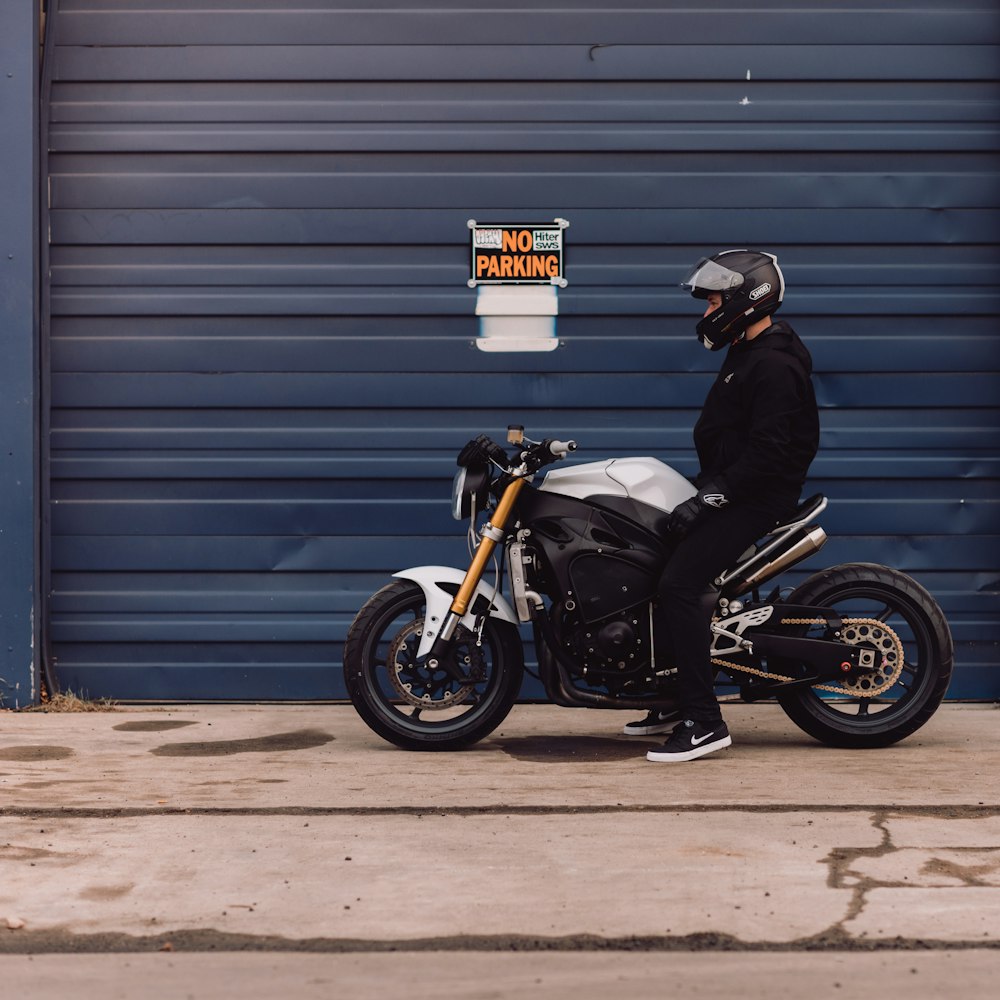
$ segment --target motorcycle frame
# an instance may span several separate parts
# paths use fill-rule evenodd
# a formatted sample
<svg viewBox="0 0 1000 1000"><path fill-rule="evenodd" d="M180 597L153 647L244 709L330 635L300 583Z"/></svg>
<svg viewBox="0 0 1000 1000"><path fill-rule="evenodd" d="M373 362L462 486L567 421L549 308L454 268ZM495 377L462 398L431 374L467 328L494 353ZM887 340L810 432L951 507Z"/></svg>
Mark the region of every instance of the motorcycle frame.
<svg viewBox="0 0 1000 1000"><path fill-rule="evenodd" d="M416 583L423 589L428 610L417 656L428 656L428 666L444 669L459 682L471 681L449 655L455 633L460 624L473 631L483 616L491 616L518 626L524 620L499 593L499 581L494 589L483 584L484 573L499 544L507 542L508 526L527 481L527 468L508 469L508 480L487 523L480 529L478 543L467 571L441 566L415 567L393 575ZM563 652L546 613L532 613L542 683L549 698L556 704L572 707L613 708L650 708L667 703L667 698L658 696L626 698L582 690L573 683L571 671L575 667ZM845 651L840 643L753 632L758 649L778 655L797 653L814 662L815 675L798 681L749 685L769 694L788 687L814 683L858 669L857 656ZM767 543L714 582L719 589L705 595L714 606L722 589L743 574L753 575L794 531L802 529L826 507L825 498L802 517L778 528ZM651 595L638 596L637 603L648 601ZM753 645L747 641L747 652L753 655ZM552 495L552 500L558 507L559 494ZM540 596L528 592L540 604ZM622 511L606 512L624 516ZM542 611L536 605L531 612Z"/></svg>

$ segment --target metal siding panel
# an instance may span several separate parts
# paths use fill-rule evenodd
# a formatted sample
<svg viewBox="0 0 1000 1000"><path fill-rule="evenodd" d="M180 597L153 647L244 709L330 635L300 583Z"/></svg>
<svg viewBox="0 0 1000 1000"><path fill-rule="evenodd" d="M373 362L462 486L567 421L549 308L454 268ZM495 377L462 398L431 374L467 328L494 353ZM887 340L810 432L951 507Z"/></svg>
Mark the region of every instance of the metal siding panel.
<svg viewBox="0 0 1000 1000"><path fill-rule="evenodd" d="M53 557L53 571L163 571L198 574L202 572L369 571L395 572L400 566L446 564L467 561L464 538L455 540L454 535L393 537L386 534L359 536L289 534L280 536L225 536L175 535L171 536L85 535L63 536ZM810 565L815 569L841 562L860 561L887 563L908 572L938 571L944 566L965 572L979 572L1000 565L1000 536L875 536L858 534L833 537Z"/></svg>
<svg viewBox="0 0 1000 1000"><path fill-rule="evenodd" d="M329 533L334 525L338 534L368 534L412 516L415 523L414 535L443 535L453 528L449 506L440 499L345 500L333 499L306 500L290 498L245 500L252 486L243 480L233 480L235 496L158 497L136 500L125 483L124 498L102 495L89 500L53 500L52 528L54 535L204 535L278 533L293 523L301 534ZM868 534L945 535L978 535L990 532L997 523L1000 501L955 499L951 501L914 500L906 497L840 501L823 522L828 533L844 533L861 524Z"/></svg>
<svg viewBox="0 0 1000 1000"><path fill-rule="evenodd" d="M412 267L414 275L431 284L448 287L465 279L468 263L454 246L424 247L419 265L414 265L410 246L363 247L299 246L273 247L268 262L259 261L257 253L240 246L158 246L63 246L54 249L51 266L60 286L143 285L154 275L158 285L284 285L375 286L397 285L401 267ZM884 260L885 250L858 247L847 262L832 247L796 248L796 259L782 267L790 286L837 287L844 293L889 285L899 291L932 283L944 292L991 284L1000 261L994 248L980 246L894 247L892 262ZM666 272L684 268L683 250L650 246L573 246L574 287L654 285ZM343 318L326 318L316 333L334 335ZM822 335L824 316L810 317L811 326ZM86 320L62 319L62 326L86 327ZM155 321L161 327L174 322L173 317L161 317ZM578 317L574 322L578 336L587 333ZM185 331L168 327L169 336L183 336ZM457 331L467 333L467 324L456 324ZM634 335L655 331L630 330ZM987 320L980 321L986 336Z"/></svg>
<svg viewBox="0 0 1000 1000"><path fill-rule="evenodd" d="M834 45L705 44L608 46L585 44L566 46L527 43L522 45L239 45L135 46L66 46L58 49L54 71L56 81L234 81L244 79L287 81L369 80L375 66L379 78L404 83L412 79L449 81L480 80L573 80L581 78L636 81L647 79L709 80L733 79L735 66L760 79L789 81L892 80L994 81L996 75L995 48L989 44L939 45L903 45L891 38L882 44Z"/></svg>
<svg viewBox="0 0 1000 1000"><path fill-rule="evenodd" d="M584 202L561 202L545 214L572 218L575 242L610 245L662 244L668 234L672 244L693 247L696 253L707 247L767 242L788 247L811 243L819 232L825 244L841 244L847 253L859 244L903 245L982 244L993 246L1000 224L1000 211L943 207L790 210L781 206L740 208L608 209L590 207ZM477 213L482 218L481 205L457 209L259 209L236 205L231 208L151 210L86 208L51 211L52 239L59 244L176 244L234 244L265 246L334 243L344 245L461 245L454 235ZM536 210L514 203L505 212L511 218L529 218Z"/></svg>
<svg viewBox="0 0 1000 1000"><path fill-rule="evenodd" d="M394 0L391 11L305 0L290 12L243 0L131 0L126 10L87 0L65 0L51 18L58 32L51 105L53 633L63 684L127 699L339 697L335 664L350 614L387 573L405 564L464 560L444 503L456 449L468 432L500 432L509 420L583 441L582 459L642 452L695 472L690 430L717 360L694 348L690 302L672 289L677 274L703 251L756 243L778 251L790 286L786 309L814 352L824 440L807 490L829 492L831 543L788 581L835 561L884 561L914 573L941 598L955 630L960 664L953 695L1000 696L996 634L1000 580L998 352L997 16L986 1L934 12L906 0L850 8L777 2L734 18L639 0L622 12L596 0L556 1L513 18L447 1ZM468 348L476 330L466 278L465 219L493 214L570 218L570 288L560 294L560 350L548 356L486 356ZM397 538L402 496L416 523Z"/></svg>
<svg viewBox="0 0 1000 1000"><path fill-rule="evenodd" d="M272 131L279 134L311 122L358 126L376 137L386 123L465 124L501 122L510 127L540 122L548 126L586 123L590 126L636 123L686 135L691 128L719 132L718 123L789 122L801 127L812 125L818 137L824 132L819 123L913 122L920 125L941 121L958 128L997 121L998 91L995 81L884 81L874 90L867 81L839 81L833 93L829 84L799 81L792 92L785 83L753 80L754 102L742 104L747 89L738 81L665 81L652 79L639 82L579 80L538 84L532 81L464 81L458 95L453 84L422 80L410 81L403 92L397 84L379 81L241 82L132 82L126 90L116 83L80 81L54 84L51 108L54 140L69 149L77 130L60 127L67 122L93 126L108 122L124 135L162 123L190 128L206 122L220 128L229 123L246 124L264 142Z"/></svg>
<svg viewBox="0 0 1000 1000"><path fill-rule="evenodd" d="M231 289L174 286L166 289L154 287L134 287L124 291L111 287L52 293L53 316L122 315L136 316L169 314L178 315L373 315L468 315L469 292L412 290L408 295L387 297L384 290L365 291L303 287ZM899 293L867 291L838 295L836 290L801 295L804 317L817 310L833 315L863 312L873 316L904 316L908 314L979 315L992 313L1000 300L1000 289L972 289L950 296L942 290L926 289L903 291ZM560 315L660 315L683 311L675 297L662 290L580 289L562 296Z"/></svg>
<svg viewBox="0 0 1000 1000"><path fill-rule="evenodd" d="M579 198L584 191L604 208L632 208L638 203L654 209L706 203L729 209L746 204L781 204L789 208L878 208L892 201L897 208L925 206L930 200L958 208L996 208L1000 192L990 171L886 175L877 169L824 171L759 173L745 156L740 171L704 171L694 174L672 168L666 156L651 164L580 155L574 158L573 170L549 170L526 163L523 172L513 176L494 176L495 152L451 165L451 169L419 174L423 164L401 153L394 159L393 171L376 172L382 157L366 156L358 164L340 164L332 153L296 171L263 174L264 163L229 164L176 162L178 157L143 156L141 166L115 162L115 172L91 173L97 163L54 163L54 169L66 171L52 177L50 201L54 209L76 206L136 209L212 209L238 199L259 208L350 208L359 204L394 209L418 205L428 208L451 208L457 203L477 204L485 210L499 211L516 202L537 213L569 197Z"/></svg>
<svg viewBox="0 0 1000 1000"><path fill-rule="evenodd" d="M961 45L983 44L998 41L998 23L988 10L909 9L903 17L898 11L856 9L845 19L842 7L835 10L759 10L754 18L721 18L717 11L682 9L593 9L584 19L574 4L567 9L476 10L474 16L456 16L456 11L444 9L386 11L349 9L303 10L299 4L292 9L226 11L213 2L211 10L157 3L131 3L129 9L108 12L100 10L67 10L62 27L65 44L77 46L104 44L112 37L117 45L260 45L263 38L271 45L428 45L446 38L454 45L515 45L531 38L546 39L546 43L604 49L612 45L635 45L637 38L649 44L698 45L710 37L716 45L766 44L778 38L785 44L849 44L870 35L890 36L898 43L922 43L931 36L940 44ZM596 37L603 39L600 46L591 45Z"/></svg>
<svg viewBox="0 0 1000 1000"><path fill-rule="evenodd" d="M207 373L193 380L187 373L53 373L52 384L63 405L77 407L95 406L140 407L153 398L162 406L238 407L250 400L267 407L322 407L334 399L342 406L363 407L377 399L380 406L401 409L419 408L426 400L447 398L456 407L473 408L479 403L486 407L572 407L621 408L626 400L631 406L654 407L669 399L671 406L699 406L713 381L710 374L675 375L666 383L660 372L570 374L554 371L484 373L456 381L452 373L400 373L394 371L344 374L337 372ZM814 379L820 407L865 406L876 400L883 406L914 406L917 400L923 407L991 406L997 399L997 378L991 373L927 374L907 373L818 373Z"/></svg>
<svg viewBox="0 0 1000 1000"><path fill-rule="evenodd" d="M363 479L406 480L427 476L436 479L442 494L454 474L454 447L448 455L432 456L410 451L400 458L398 446L377 457L358 458L353 455L312 453L299 456L245 454L234 456L220 452L194 457L164 453L155 457L122 453L119 457L77 458L70 456L53 461L53 474L78 479L86 477L165 479L188 478L245 479L266 470L269 478L314 476L338 480ZM1000 458L971 449L963 453L937 453L922 448L912 454L851 449L845 454L819 455L810 472L811 478L831 481L873 478L912 480L930 478L996 478L1000 468ZM667 462L692 478L699 470L692 450L665 453L659 449L644 449L648 453ZM603 449L600 458L636 453L630 439L615 448ZM516 420L520 415L518 408L509 411ZM494 434L501 434L504 428L495 428Z"/></svg>
<svg viewBox="0 0 1000 1000"><path fill-rule="evenodd" d="M0 149L0 259L3 269L0 279L0 355L3 359L0 399L0 675L0 708L22 708L38 701L41 687L39 628L40 574L37 542L40 502L36 460L38 391L38 230L37 5L5 4L0 10L0 61L5 73L0 99L0 118L4 139Z"/></svg>
<svg viewBox="0 0 1000 1000"><path fill-rule="evenodd" d="M538 360L483 358L462 349L471 339L465 329L464 345L453 337L382 337L310 336L254 337L250 334L186 337L180 328L174 336L144 337L134 318L129 318L136 336L63 336L58 328L53 339L52 371L135 372L140 365L151 372L232 370L238 364L256 371L308 371L316 368L363 372L379 368L387 351L401 368L410 371L492 371L503 365L526 369L538 366ZM1000 342L996 336L914 336L877 339L852 331L848 336L810 337L810 349L816 369L861 372L979 372L1000 354ZM587 372L602 364L607 371L664 370L690 343L690 337L615 336L616 356L609 359L606 338L575 337L572 322L561 322L560 332L574 349L557 350L549 365L560 372ZM718 360L708 358L696 367L708 369ZM945 304L962 295L957 289L953 296L942 293Z"/></svg>

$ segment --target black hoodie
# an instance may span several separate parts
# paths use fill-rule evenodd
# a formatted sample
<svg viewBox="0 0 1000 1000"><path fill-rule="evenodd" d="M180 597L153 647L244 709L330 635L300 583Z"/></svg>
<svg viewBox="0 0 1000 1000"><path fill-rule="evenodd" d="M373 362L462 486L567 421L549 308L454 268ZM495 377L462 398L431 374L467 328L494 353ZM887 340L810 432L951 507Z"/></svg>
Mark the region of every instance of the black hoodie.
<svg viewBox="0 0 1000 1000"><path fill-rule="evenodd" d="M715 484L733 501L768 510L790 509L797 502L811 462L817 451L819 439L818 410L811 381L812 357L793 329L786 323L778 321L751 341L741 341L730 348L708 395L693 435L701 467L695 485Z"/></svg>

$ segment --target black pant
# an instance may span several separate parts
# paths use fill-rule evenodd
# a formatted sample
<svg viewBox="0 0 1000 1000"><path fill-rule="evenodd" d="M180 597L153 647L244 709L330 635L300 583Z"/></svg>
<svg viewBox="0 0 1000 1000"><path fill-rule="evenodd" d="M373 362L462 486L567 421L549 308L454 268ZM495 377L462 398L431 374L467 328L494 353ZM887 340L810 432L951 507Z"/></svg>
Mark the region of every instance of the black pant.
<svg viewBox="0 0 1000 1000"><path fill-rule="evenodd" d="M719 574L730 568L750 545L775 526L788 509L756 510L733 503L719 510L708 511L678 543L662 574L659 589L659 620L666 628L657 630L658 635L665 630L673 665L678 668L679 700L684 717L711 725L721 720L721 712L714 693L714 670L710 661L712 604L705 600L705 593Z"/></svg>

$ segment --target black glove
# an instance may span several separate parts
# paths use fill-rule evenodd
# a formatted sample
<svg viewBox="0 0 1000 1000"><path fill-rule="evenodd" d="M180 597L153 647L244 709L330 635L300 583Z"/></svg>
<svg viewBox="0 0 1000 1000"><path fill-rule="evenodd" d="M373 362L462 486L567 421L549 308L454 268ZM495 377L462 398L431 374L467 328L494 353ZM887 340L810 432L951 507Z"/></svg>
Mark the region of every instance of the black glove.
<svg viewBox="0 0 1000 1000"><path fill-rule="evenodd" d="M727 505L729 501L720 485L716 483L708 483L699 489L697 494L676 507L672 512L670 528L673 533L679 536L685 535L707 512Z"/></svg>

